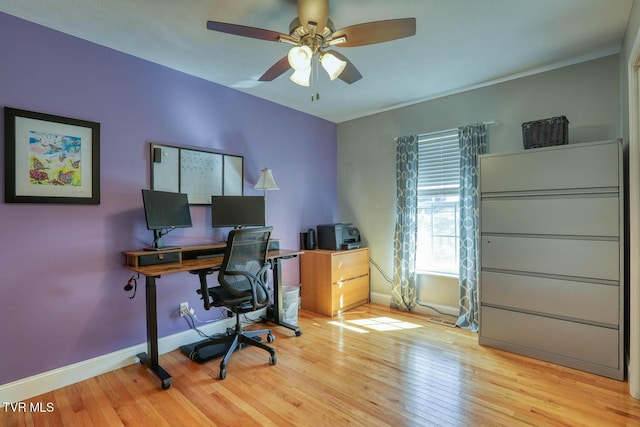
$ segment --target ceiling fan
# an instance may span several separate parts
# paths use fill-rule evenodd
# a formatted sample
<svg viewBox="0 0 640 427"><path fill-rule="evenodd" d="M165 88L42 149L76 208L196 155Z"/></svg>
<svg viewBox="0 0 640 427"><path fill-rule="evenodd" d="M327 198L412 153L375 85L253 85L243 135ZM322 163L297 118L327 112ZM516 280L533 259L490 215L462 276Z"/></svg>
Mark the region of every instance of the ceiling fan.
<svg viewBox="0 0 640 427"><path fill-rule="evenodd" d="M331 80L339 78L350 85L363 77L355 66L344 56L330 47L353 47L385 42L415 35L416 27L416 18L392 19L359 24L336 30L329 17L329 0L297 0L298 16L290 23L289 34L283 34L275 31L222 22L208 21L206 26L210 30L262 40L287 43L293 45L287 56L280 59L260 77L258 81L272 81L290 69L294 70L289 79L302 86L309 86L312 64L314 57L327 72Z"/></svg>

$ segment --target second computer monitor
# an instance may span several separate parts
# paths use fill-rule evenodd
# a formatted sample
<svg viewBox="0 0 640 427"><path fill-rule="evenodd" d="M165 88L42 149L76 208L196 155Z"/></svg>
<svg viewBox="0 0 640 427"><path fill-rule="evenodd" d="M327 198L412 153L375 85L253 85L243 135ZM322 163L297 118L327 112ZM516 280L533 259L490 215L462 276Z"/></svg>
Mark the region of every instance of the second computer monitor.
<svg viewBox="0 0 640 427"><path fill-rule="evenodd" d="M265 214L265 202L263 196L212 196L211 201L212 223L212 227L231 227L238 228L252 226L262 226L266 225Z"/></svg>

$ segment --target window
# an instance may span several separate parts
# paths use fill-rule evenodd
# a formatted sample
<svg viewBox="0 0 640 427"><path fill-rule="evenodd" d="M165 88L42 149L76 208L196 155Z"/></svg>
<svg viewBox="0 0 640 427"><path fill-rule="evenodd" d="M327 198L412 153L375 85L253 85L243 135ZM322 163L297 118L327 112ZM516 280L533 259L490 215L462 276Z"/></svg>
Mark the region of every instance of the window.
<svg viewBox="0 0 640 427"><path fill-rule="evenodd" d="M418 168L418 223L416 265L416 270L435 273L458 275L459 269L459 202L460 158L459 143L457 130L426 134L418 136Z"/></svg>

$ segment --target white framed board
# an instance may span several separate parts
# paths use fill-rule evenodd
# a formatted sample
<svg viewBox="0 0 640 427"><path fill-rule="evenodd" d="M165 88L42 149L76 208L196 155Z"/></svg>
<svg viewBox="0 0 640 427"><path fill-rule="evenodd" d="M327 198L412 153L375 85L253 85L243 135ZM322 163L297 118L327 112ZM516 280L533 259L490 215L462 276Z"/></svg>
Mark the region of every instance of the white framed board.
<svg viewBox="0 0 640 427"><path fill-rule="evenodd" d="M190 204L197 205L210 205L212 195L243 195L243 157L203 150L198 150L166 145L150 143L151 163L151 189L155 190L186 193Z"/></svg>

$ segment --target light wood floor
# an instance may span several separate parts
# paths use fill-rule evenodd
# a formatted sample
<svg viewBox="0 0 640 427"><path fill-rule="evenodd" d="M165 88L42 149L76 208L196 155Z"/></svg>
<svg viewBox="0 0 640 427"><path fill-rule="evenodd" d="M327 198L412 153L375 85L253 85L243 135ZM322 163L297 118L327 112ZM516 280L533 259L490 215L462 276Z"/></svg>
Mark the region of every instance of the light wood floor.
<svg viewBox="0 0 640 427"><path fill-rule="evenodd" d="M428 322L425 316L397 312L378 305L365 305L334 319L301 310L299 324L304 333L299 337L281 327L273 328L279 364L270 367L267 353L260 349L248 348L233 354L225 381L217 380L218 363L196 364L177 351L161 355L161 365L175 377L169 390L161 391L158 380L141 365L133 365L30 399L55 408L51 413L2 413L0 425L9 426L148 426L339 426L346 425L379 426L605 426L640 425L640 402L630 397L626 383L479 346L476 334Z"/></svg>

